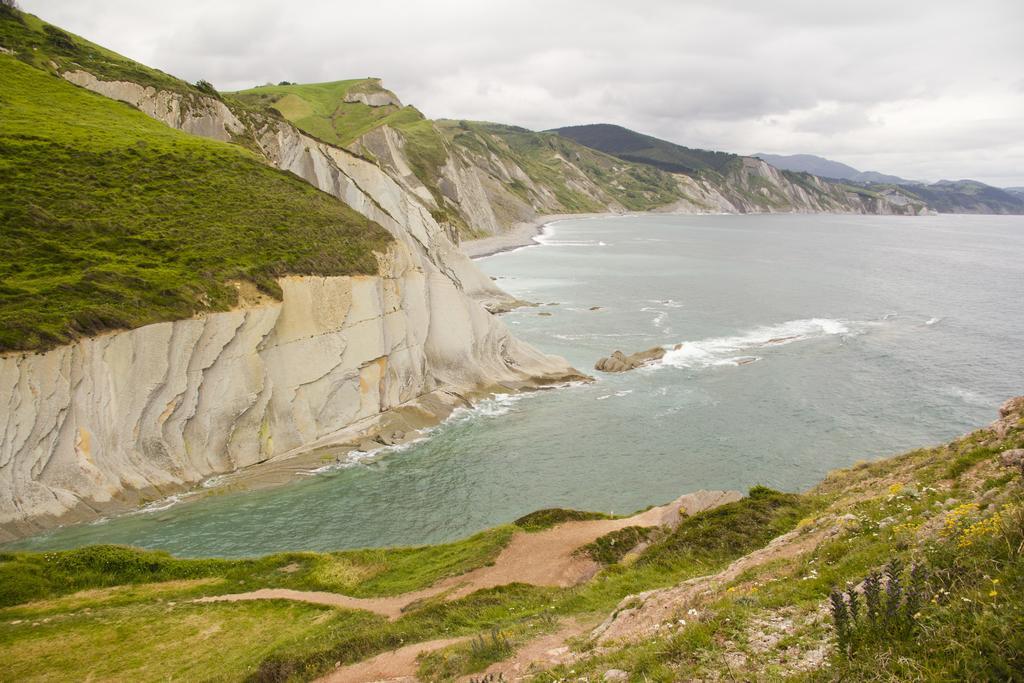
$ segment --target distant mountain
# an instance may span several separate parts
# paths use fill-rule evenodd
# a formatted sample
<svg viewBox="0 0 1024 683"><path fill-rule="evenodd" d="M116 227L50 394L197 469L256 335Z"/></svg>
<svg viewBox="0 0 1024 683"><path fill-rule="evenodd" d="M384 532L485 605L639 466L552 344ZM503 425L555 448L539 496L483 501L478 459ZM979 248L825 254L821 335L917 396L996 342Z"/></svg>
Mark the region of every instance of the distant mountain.
<svg viewBox="0 0 1024 683"><path fill-rule="evenodd" d="M874 190L897 187L925 203L929 208L940 213L1018 214L1024 214L1024 188L1001 189L973 180L941 181L931 184L906 179L873 171L863 172L845 164L810 154L780 155L759 153L754 155L779 169L810 173L821 177L844 181L852 186Z"/></svg>
<svg viewBox="0 0 1024 683"><path fill-rule="evenodd" d="M624 160L647 164L672 173L692 173L709 170L724 174L742 158L737 155L728 153L686 147L611 124L590 124L558 128L551 131L593 149L616 156Z"/></svg>
<svg viewBox="0 0 1024 683"><path fill-rule="evenodd" d="M753 155L780 169L798 172L805 172L827 178L870 183L903 184L915 184L915 182L895 176L872 171L863 172L846 164L810 154L778 155L762 153L758 153Z"/></svg>
<svg viewBox="0 0 1024 683"><path fill-rule="evenodd" d="M921 184L910 185L905 188L924 201L932 208L941 213L1024 214L1024 193L1001 189L973 180L960 180L954 181L942 180L929 185Z"/></svg>

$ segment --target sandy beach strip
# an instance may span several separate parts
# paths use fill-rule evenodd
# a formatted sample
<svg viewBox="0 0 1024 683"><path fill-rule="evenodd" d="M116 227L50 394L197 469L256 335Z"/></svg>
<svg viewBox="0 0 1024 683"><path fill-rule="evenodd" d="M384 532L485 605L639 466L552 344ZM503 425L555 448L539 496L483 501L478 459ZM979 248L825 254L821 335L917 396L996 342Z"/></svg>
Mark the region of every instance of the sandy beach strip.
<svg viewBox="0 0 1024 683"><path fill-rule="evenodd" d="M532 220L514 224L509 230L500 234L473 240L464 241L460 243L461 249L472 259L477 259L518 248L531 245L536 243L535 237L543 232L544 226L553 222L569 219L581 219L620 215L628 215L608 212L596 213L558 214L541 215Z"/></svg>

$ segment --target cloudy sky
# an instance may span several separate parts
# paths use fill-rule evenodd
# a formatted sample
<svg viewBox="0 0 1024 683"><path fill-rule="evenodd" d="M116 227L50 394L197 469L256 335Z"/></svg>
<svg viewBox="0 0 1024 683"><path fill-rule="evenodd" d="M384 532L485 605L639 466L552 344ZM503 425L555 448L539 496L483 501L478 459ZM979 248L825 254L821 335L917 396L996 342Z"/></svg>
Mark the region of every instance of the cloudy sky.
<svg viewBox="0 0 1024 683"><path fill-rule="evenodd" d="M719 0L623 2L619 0L352 1L186 0L159 3L130 0L19 0L24 9L133 58L192 81L205 77L223 91L283 80L310 82L373 76L431 117L485 119L540 129L578 123L613 122L686 145L744 153L814 153L868 169L928 180L970 177L1001 186L1024 186L1024 0L861 0L853 4L820 0Z"/></svg>

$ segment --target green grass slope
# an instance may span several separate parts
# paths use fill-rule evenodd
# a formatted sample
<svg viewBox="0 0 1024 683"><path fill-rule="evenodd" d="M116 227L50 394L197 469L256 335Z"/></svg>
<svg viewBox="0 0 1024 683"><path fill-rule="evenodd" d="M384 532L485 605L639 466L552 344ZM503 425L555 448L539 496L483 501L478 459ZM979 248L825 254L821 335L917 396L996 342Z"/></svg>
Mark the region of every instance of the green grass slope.
<svg viewBox="0 0 1024 683"><path fill-rule="evenodd" d="M352 79L325 83L309 84L268 85L231 93L230 97L250 106L273 109L298 128L318 139L339 147L345 147L362 135L382 124L399 125L423 119L422 115L412 107L389 105L373 107L361 102L345 102L345 96L351 93L368 93L385 92L377 79Z"/></svg>
<svg viewBox="0 0 1024 683"><path fill-rule="evenodd" d="M322 590L363 597L397 595L488 564L519 534L592 515L575 511L545 510L455 543L424 547L317 553L286 553L248 560L177 559L162 553L110 546L46 553L0 552L0 655L8 677L15 680L102 679L150 681L180 679L278 681L311 680L331 670L412 643L467 635L475 640L420 659L422 680L448 680L479 671L569 619L594 625L618 610L644 609L643 591L697 586L658 627L634 642L597 647L583 639L568 642L579 657L536 680L601 679L608 668L626 670L632 680L1016 680L1024 662L1024 489L1019 469L1000 465L999 453L1024 446L1024 400L1019 400L997 429L982 429L948 444L838 471L804 495L754 488L745 499L685 518L674 531L648 534L649 547L635 557L614 546L641 540L624 529L582 549L605 565L593 579L576 587L558 588L513 584L478 591L456 600L431 599L411 606L395 621L367 612L275 601L229 604L192 602L193 598L269 587ZM884 590L878 612L871 617L863 604L841 642L827 610L831 592L852 587L893 559L922 570L899 572L900 584ZM742 557L740 569L720 573Z"/></svg>
<svg viewBox="0 0 1024 683"><path fill-rule="evenodd" d="M194 87L179 79L156 69L150 68L41 20L37 16L4 7L0 9L0 46L16 52L18 59L39 69L53 72L78 69L86 70L104 80L122 80L177 92L199 92Z"/></svg>
<svg viewBox="0 0 1024 683"><path fill-rule="evenodd" d="M286 274L336 275L377 272L374 250L382 249L391 238L382 228L294 176L270 168L241 147L194 137L170 128L121 103L91 93L5 54L0 59L0 182L5 190L0 195L0 351L41 349L99 331L183 318L205 310L226 310L238 299L228 280L247 278L272 295L278 293L274 277Z"/></svg>

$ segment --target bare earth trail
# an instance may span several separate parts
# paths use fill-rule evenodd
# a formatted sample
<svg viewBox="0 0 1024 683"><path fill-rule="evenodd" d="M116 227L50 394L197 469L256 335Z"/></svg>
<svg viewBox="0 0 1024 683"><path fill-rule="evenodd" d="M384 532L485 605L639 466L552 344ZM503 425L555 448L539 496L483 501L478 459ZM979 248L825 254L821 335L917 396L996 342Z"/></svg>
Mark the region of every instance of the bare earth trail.
<svg viewBox="0 0 1024 683"><path fill-rule="evenodd" d="M467 641L469 637L436 640L419 643L382 653L367 660L337 669L333 672L319 679L317 683L364 683L372 681L417 681L415 675L418 668L417 656Z"/></svg>
<svg viewBox="0 0 1024 683"><path fill-rule="evenodd" d="M492 565L478 568L464 574L442 580L427 588L398 595L378 598L358 598L330 592L283 589L262 589L248 592L204 597L195 602L228 602L270 599L292 600L335 607L371 611L393 620L399 618L408 607L426 599L442 595L448 600L460 598L479 590L514 583L523 583L541 586L567 587L576 585L591 578L600 567L595 561L574 552L579 548L611 532L630 526L651 527L661 526L674 527L678 522L682 511L689 515L740 499L743 495L734 491L700 491L680 497L671 503L651 509L627 518L563 523L550 529L533 533L517 532Z"/></svg>
<svg viewBox="0 0 1024 683"><path fill-rule="evenodd" d="M742 494L735 491L699 491L681 497L670 503L621 519L566 522L544 531L516 533L492 565L442 580L425 589L382 598L358 598L328 592L269 589L200 598L195 602L209 602L283 599L341 608L367 610L394 620L423 600L440 596L447 600L457 599L479 590L514 583L523 583L542 586L570 587L583 582L595 575L601 566L575 550L609 533L629 526L674 528L684 514L690 515L741 499ZM469 638L450 638L417 643L380 654L367 660L339 668L320 679L319 683L363 683L369 681L415 681L419 655L467 641ZM488 668L484 674L500 674L507 680L518 680L533 668L553 666L568 655L566 640L590 628L575 621L567 621L554 633L538 637L520 647L513 656Z"/></svg>

